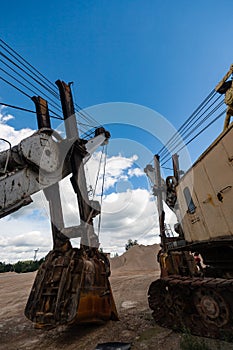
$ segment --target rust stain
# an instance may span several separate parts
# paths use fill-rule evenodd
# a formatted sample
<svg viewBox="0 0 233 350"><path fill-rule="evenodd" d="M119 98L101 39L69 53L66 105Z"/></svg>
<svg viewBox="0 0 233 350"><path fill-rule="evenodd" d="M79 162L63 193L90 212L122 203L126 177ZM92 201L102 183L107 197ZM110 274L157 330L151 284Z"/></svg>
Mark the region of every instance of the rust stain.
<svg viewBox="0 0 233 350"><path fill-rule="evenodd" d="M208 199L210 204L215 207L215 204L211 195L212 194L208 194Z"/></svg>
<svg viewBox="0 0 233 350"><path fill-rule="evenodd" d="M207 194L207 199L202 202L205 204L207 204L208 203L215 207L215 203L214 202L211 194Z"/></svg>

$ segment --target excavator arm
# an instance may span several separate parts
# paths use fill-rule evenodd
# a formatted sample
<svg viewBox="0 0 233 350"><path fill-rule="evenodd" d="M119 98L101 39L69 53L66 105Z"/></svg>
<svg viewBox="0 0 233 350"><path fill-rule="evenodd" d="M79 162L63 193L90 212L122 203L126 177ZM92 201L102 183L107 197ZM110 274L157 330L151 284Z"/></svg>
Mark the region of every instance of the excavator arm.
<svg viewBox="0 0 233 350"><path fill-rule="evenodd" d="M84 166L97 147L108 142L110 133L102 127L96 129L94 136L87 141L79 137L70 86L61 81L57 81L61 99L64 119L66 138L63 138L51 128L47 102L40 97L32 97L36 107L38 126L39 130L29 137L21 141L18 145L0 153L0 190L2 194L0 201L0 217L7 215L32 202L31 196L42 189L49 204L51 226L53 238L53 248L47 255L44 262L40 267L31 290L25 310L25 315L39 328L53 327L63 324L103 322L111 319L117 321L118 317L109 281L110 268L107 256L99 251L99 237L94 233L93 218L101 212L99 202L89 200L85 175ZM80 225L65 228L58 182L70 174L72 175L70 180L77 197L79 212ZM80 237L80 248L73 248L69 240L74 237Z"/></svg>
<svg viewBox="0 0 233 350"><path fill-rule="evenodd" d="M108 140L109 134L102 128L96 130L96 136L87 141L78 143L73 139L62 139L60 135L51 129L41 129L19 143L18 145L0 153L0 193L2 194L0 198L0 218L5 216L32 202L31 195L45 189L58 182L71 173L71 165L69 160L73 153L78 152L83 154L83 165L87 162L93 152L101 145Z"/></svg>

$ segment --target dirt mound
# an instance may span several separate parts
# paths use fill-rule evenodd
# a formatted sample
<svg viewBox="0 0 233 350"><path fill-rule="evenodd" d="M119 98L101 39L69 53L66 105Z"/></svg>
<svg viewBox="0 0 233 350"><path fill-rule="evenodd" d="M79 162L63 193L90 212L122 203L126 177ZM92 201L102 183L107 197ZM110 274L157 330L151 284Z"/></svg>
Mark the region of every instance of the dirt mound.
<svg viewBox="0 0 233 350"><path fill-rule="evenodd" d="M132 343L132 350L162 350L167 349L179 350L181 335L168 329L157 326L152 318L148 303L147 291L151 283L158 278L160 274L156 260L156 256L159 246L135 246L121 256L111 260L113 272L110 278L111 285L119 316L119 322L110 321L102 325L86 325L60 326L51 330L35 329L33 325L24 315L24 308L36 273L28 273L22 274L10 273L0 274L0 350L37 350L41 349L52 350L93 350L98 343L115 342L121 342ZM233 344L211 339L205 339L190 338L189 333L185 333L187 338L185 346L194 349L233 350Z"/></svg>
<svg viewBox="0 0 233 350"><path fill-rule="evenodd" d="M157 261L157 254L160 248L158 244L148 246L140 245L136 245L132 247L127 251L123 254L121 256L110 259L111 269L114 274L118 272L128 271L132 271L142 272L150 270L153 271L159 271L159 265Z"/></svg>

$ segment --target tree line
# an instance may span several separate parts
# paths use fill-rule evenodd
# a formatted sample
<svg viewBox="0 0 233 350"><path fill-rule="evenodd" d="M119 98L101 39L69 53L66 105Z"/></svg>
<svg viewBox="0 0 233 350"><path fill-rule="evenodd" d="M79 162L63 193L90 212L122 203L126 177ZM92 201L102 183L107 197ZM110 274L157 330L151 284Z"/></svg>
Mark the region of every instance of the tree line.
<svg viewBox="0 0 233 350"><path fill-rule="evenodd" d="M32 272L38 270L40 265L45 261L45 258L43 258L39 260L34 260L20 261L16 262L18 263L13 264L2 262L0 262L0 273L9 272L24 273L28 272ZM138 244L137 240L135 240L129 239L127 243L125 245L125 249L126 251L130 249L133 246ZM117 252L114 256L118 256Z"/></svg>
<svg viewBox="0 0 233 350"><path fill-rule="evenodd" d="M43 258L39 260L35 260L19 261L14 264L4 263L6 262L0 262L0 273L9 272L24 273L28 272L32 272L38 270L39 266L45 261L45 258Z"/></svg>

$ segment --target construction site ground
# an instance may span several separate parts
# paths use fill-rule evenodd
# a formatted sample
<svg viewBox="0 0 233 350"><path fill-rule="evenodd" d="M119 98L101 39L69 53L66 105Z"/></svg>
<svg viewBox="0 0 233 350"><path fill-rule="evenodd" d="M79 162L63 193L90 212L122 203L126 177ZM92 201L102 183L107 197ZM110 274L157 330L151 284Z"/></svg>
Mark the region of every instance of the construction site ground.
<svg viewBox="0 0 233 350"><path fill-rule="evenodd" d="M35 329L33 325L24 315L24 308L36 273L17 274L13 272L0 274L0 350L35 350L40 349L53 350L57 349L76 350L94 350L98 343L113 342L130 342L132 350L162 350L194 349L229 350L233 349L233 344L228 342L205 338L195 337L185 334L177 333L171 330L160 327L154 323L147 301L147 293L150 283L159 277L159 269L156 260L156 251L159 247L155 246L137 246L132 248L127 252L111 261L112 273L110 280L120 320L116 321L110 321L105 324L84 326L76 325L71 327L61 326L47 331Z"/></svg>

